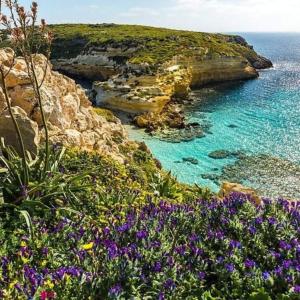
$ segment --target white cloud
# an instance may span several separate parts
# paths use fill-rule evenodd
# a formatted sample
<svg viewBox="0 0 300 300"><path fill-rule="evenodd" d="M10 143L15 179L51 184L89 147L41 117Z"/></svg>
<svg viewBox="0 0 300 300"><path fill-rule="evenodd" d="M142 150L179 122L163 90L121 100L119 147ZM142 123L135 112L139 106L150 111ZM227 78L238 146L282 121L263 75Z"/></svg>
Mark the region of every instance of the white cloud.
<svg viewBox="0 0 300 300"><path fill-rule="evenodd" d="M133 18L142 17L140 18L147 17L152 17L159 16L159 12L157 10L145 7L132 7L127 11L120 14L121 17L128 17Z"/></svg>
<svg viewBox="0 0 300 300"><path fill-rule="evenodd" d="M209 0L173 0L173 5L169 10L169 16L174 18L173 20L177 27L182 27L207 31L294 31L300 31L300 20L299 16L300 8L300 0Z"/></svg>

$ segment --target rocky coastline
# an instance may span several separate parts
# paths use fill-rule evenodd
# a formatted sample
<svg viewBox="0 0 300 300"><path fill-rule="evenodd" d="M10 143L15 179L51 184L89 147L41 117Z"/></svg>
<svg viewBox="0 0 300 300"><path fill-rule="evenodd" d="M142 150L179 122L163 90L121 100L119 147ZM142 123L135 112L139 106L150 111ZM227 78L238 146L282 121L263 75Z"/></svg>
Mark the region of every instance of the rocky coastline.
<svg viewBox="0 0 300 300"><path fill-rule="evenodd" d="M54 36L53 53L42 91L46 115L50 131L51 141L86 150L109 153L117 158L123 159L119 149L122 144L128 142L126 131L121 122L111 111L119 111L128 114L129 118L137 127L144 128L146 132L166 141L175 142L182 142L205 136L207 128L197 123L188 123L185 119L184 109L186 104L194 100L191 94L192 89L219 82L251 79L259 76L258 69L268 68L272 66L271 61L257 54L253 49L242 37L181 31L141 26L119 25L112 24L86 25L76 24L72 25L53 25ZM29 150L34 153L43 139L40 114L35 104L34 94L29 83L22 58L17 58L13 65L8 83L9 95L14 100L12 104L28 140L26 143ZM14 138L11 133L12 126L2 97L0 114L0 131L7 141L14 146ZM9 66L13 56L12 49L2 48L0 58L3 64ZM76 83L76 79L87 80L93 83L93 88L88 93L88 97L82 88ZM35 57L36 68L41 75L45 59L42 54ZM102 108L96 111L92 105Z"/></svg>
<svg viewBox="0 0 300 300"><path fill-rule="evenodd" d="M55 70L76 78L93 80L93 88L91 93L91 99L95 105L116 111L121 111L129 114L135 125L141 128L145 128L148 133L163 133L168 130L177 129L188 132L187 137L195 131L195 136L200 136L198 125L186 123L183 112L184 104L189 101L191 89L222 82L253 79L259 76L258 70L272 67L272 61L257 54L249 44L241 36L218 35L178 31L151 27L108 24L99 24L88 28L65 25L65 31L76 32L76 38L68 38L62 30L61 25L54 26L53 28L57 35L54 45L52 62ZM84 29L93 31L95 38L90 43L84 33ZM128 34L121 37L115 35L122 30ZM189 42L184 51L179 46L183 43ZM110 37L103 39L101 33ZM152 57L156 52L158 56L153 59ZM65 45L65 50L62 50L61 44Z"/></svg>

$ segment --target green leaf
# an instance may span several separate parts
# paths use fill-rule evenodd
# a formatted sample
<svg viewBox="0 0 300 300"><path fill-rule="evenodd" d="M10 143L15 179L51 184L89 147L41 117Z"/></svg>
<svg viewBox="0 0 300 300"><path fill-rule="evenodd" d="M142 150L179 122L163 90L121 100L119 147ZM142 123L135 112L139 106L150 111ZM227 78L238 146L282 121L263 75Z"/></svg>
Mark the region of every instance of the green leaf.
<svg viewBox="0 0 300 300"><path fill-rule="evenodd" d="M26 222L29 232L29 233L32 239L34 236L34 231L32 221L30 216L28 212L24 210L21 210L20 213L24 218Z"/></svg>
<svg viewBox="0 0 300 300"><path fill-rule="evenodd" d="M272 300L268 293L263 289L259 289L258 291L252 293L250 296L248 300Z"/></svg>

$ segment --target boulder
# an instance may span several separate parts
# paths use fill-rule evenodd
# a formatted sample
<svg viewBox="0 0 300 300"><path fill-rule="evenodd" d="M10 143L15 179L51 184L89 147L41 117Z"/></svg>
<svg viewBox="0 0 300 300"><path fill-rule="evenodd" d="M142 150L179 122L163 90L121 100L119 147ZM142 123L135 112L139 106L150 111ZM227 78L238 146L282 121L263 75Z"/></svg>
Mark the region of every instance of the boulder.
<svg viewBox="0 0 300 300"><path fill-rule="evenodd" d="M250 196L253 201L255 201L255 203L259 205L262 203L262 199L260 198L255 190L249 187L246 187L242 185L237 183L223 182L223 183L219 192L218 196L221 198L223 198L230 195L232 193L236 192L245 194Z"/></svg>
<svg viewBox="0 0 300 300"><path fill-rule="evenodd" d="M30 119L22 108L18 107L13 107L12 110L18 124L23 140L26 150L35 155L37 152L40 139L38 124ZM18 137L12 119L7 109L0 116L0 137L4 139L5 145L14 147L21 154L21 149L19 143Z"/></svg>

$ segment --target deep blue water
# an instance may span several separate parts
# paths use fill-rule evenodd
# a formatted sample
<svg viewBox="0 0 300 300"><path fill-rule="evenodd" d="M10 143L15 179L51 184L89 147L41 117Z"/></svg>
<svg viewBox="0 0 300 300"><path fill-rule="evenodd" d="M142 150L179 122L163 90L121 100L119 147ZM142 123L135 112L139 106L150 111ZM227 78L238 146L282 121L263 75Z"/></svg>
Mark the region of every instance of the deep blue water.
<svg viewBox="0 0 300 300"><path fill-rule="evenodd" d="M141 131L131 131L132 138L145 141L154 154L162 163L165 169L171 170L182 182L195 183L211 187L214 191L219 188L214 181L202 179L201 174L212 173L212 169L219 174L224 166L233 162L233 159L216 160L208 157L209 152L222 149L234 151L242 150L248 153L257 154L265 153L270 155L287 159L295 163L300 163L300 34L290 33L270 34L242 33L249 43L253 45L256 51L272 60L274 68L260 72L259 79L205 88L198 91L194 91L197 99L196 103L187 108L186 114L189 120L199 122L207 122L211 124L210 133L203 138L177 144L168 143L146 135ZM184 157L193 157L199 160L199 165L193 165L186 163L177 163ZM285 185L293 189L294 180L289 180Z"/></svg>

